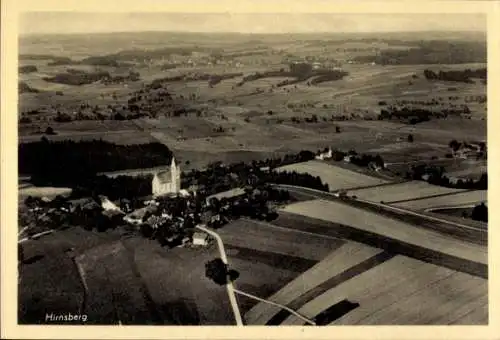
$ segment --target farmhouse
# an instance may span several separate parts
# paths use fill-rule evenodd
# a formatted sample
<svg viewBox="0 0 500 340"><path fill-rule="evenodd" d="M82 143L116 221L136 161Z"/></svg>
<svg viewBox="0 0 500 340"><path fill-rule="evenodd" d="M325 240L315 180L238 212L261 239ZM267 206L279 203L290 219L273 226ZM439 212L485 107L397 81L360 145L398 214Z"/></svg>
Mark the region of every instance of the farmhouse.
<svg viewBox="0 0 500 340"><path fill-rule="evenodd" d="M331 159L332 157L332 152L331 148L327 148L322 152L318 153L315 157L315 159L320 160Z"/></svg>
<svg viewBox="0 0 500 340"><path fill-rule="evenodd" d="M172 158L170 169L166 171L155 173L154 177L152 181L152 194L157 197L169 194L174 194L178 193L181 189L181 185L180 178L181 171L180 167L176 165L175 158Z"/></svg>
<svg viewBox="0 0 500 340"><path fill-rule="evenodd" d="M349 155L345 156L343 160L346 162L351 162L351 161L354 156L352 155Z"/></svg>
<svg viewBox="0 0 500 340"><path fill-rule="evenodd" d="M208 245L209 240L209 236L205 233L201 232L195 232L193 235L193 245L197 245L204 246Z"/></svg>
<svg viewBox="0 0 500 340"><path fill-rule="evenodd" d="M117 205L110 201L107 197L100 195L99 198L100 199L102 208L106 211L120 211L120 209Z"/></svg>
<svg viewBox="0 0 500 340"><path fill-rule="evenodd" d="M143 223L145 218L148 213L152 213L156 211L157 210L156 206L149 206L136 210L129 214L124 217L124 221L125 221L131 224L138 225L142 224Z"/></svg>
<svg viewBox="0 0 500 340"><path fill-rule="evenodd" d="M245 190L242 188L237 188L211 195L206 198L206 203L209 207L210 201L215 198L215 199L219 200L224 199L235 199L244 195L245 195Z"/></svg>

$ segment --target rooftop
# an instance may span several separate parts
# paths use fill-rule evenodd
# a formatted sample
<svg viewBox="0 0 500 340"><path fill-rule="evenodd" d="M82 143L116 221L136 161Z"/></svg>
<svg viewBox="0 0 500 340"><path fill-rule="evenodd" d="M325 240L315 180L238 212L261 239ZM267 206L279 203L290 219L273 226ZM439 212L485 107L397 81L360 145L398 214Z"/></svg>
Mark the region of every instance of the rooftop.
<svg viewBox="0 0 500 340"><path fill-rule="evenodd" d="M220 200L221 199L226 198L230 198L238 196L245 194L245 190L242 188L236 188L234 189L233 189L208 196L207 199L216 198Z"/></svg>

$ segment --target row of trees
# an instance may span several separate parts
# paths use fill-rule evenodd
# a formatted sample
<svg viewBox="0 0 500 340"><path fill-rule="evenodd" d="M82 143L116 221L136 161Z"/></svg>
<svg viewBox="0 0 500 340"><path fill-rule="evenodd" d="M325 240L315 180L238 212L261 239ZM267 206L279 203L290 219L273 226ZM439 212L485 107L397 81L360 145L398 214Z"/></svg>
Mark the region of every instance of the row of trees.
<svg viewBox="0 0 500 340"><path fill-rule="evenodd" d="M69 69L64 73L59 73L52 77L44 77L43 79L48 82L57 83L68 85L80 86L90 84L101 80L105 84L110 84L119 83L127 81L136 81L140 80L140 75L138 72L130 71L128 75L122 76L112 76L108 71L98 70L91 72L80 70L73 69Z"/></svg>
<svg viewBox="0 0 500 340"><path fill-rule="evenodd" d="M405 175L406 179L419 180L424 180L425 176L428 176L426 181L431 184L445 187L461 189L487 190L488 184L487 173L482 174L478 180L468 179L458 179L457 181L451 180L445 173L444 167L424 164L420 164L412 167Z"/></svg>
<svg viewBox="0 0 500 340"><path fill-rule="evenodd" d="M392 106L381 110L378 119L381 120L389 120L393 119L404 120L411 124L414 124L425 121L428 121L432 118L445 118L452 115L456 116L460 116L462 114L470 114L471 112L467 105L462 105L457 108L440 109L439 111L420 108L405 107L399 108Z"/></svg>
<svg viewBox="0 0 500 340"><path fill-rule="evenodd" d="M486 79L487 77L487 69L482 67L481 69L471 70L472 69L461 70L439 71L437 73L431 70L427 69L424 70L424 75L426 79L431 80L451 81L469 83L475 83L471 78L475 78Z"/></svg>

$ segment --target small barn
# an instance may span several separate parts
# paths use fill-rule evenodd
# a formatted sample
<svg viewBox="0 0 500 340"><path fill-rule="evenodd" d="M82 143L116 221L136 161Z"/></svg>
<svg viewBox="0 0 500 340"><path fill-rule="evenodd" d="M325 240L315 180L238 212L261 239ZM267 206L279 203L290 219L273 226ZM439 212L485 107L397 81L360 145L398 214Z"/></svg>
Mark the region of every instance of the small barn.
<svg viewBox="0 0 500 340"><path fill-rule="evenodd" d="M195 232L193 235L193 245L207 246L209 242L209 235L203 232Z"/></svg>

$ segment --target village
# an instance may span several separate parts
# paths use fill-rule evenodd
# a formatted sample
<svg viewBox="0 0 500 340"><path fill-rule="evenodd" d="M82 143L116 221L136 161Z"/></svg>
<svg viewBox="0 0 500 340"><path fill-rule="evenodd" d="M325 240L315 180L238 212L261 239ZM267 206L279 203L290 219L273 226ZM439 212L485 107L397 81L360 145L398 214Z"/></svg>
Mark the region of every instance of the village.
<svg viewBox="0 0 500 340"><path fill-rule="evenodd" d="M264 220L271 220L277 216L276 206L290 200L289 193L249 179L248 185L208 195L192 186L188 190L181 188L181 170L172 157L170 169L156 173L153 178L151 195L134 199L120 198L112 201L104 195L97 195L93 197L72 198L59 195L51 199L44 197L38 198L30 196L25 199L24 203L36 224L32 230L32 234L41 228L51 230L69 225L79 225L88 230L103 231L121 226L127 226L139 232L145 237L157 240L162 246L175 247L208 246L210 239L207 234L195 228L200 227L220 228L231 220L243 216ZM27 226L22 231L28 231ZM40 233L45 234L47 230Z"/></svg>
<svg viewBox="0 0 500 340"><path fill-rule="evenodd" d="M90 197L73 197L69 195L58 195L52 198L27 196L23 203L28 209L20 218L26 222L20 228L25 235L44 234L67 225L79 225L88 230L106 231L120 226L129 228L145 237L156 240L164 247L197 247L210 245L210 236L197 227L219 228L240 216L271 221L277 217L279 207L288 204L295 199L283 188L276 189L272 184L290 184L329 192L329 187L322 178L298 171L274 171L282 167L311 161L343 163L385 178L395 175L392 168L400 164L384 162L380 155L360 155L352 149L348 153L327 147L314 153L306 151L280 159L225 165L219 162L212 165L208 170L183 172L173 156L170 166L154 172L150 195L137 197L115 197L111 200L101 193L95 193ZM431 164L438 159L404 166L408 170L405 175L407 179L424 181L439 185L479 189L486 185L487 178L483 176L476 182L471 179L447 176L442 167ZM486 158L486 145L483 141L475 144L453 140L449 143L450 151L443 159L453 158L459 160ZM333 192L336 197L349 198L347 190L340 189Z"/></svg>

